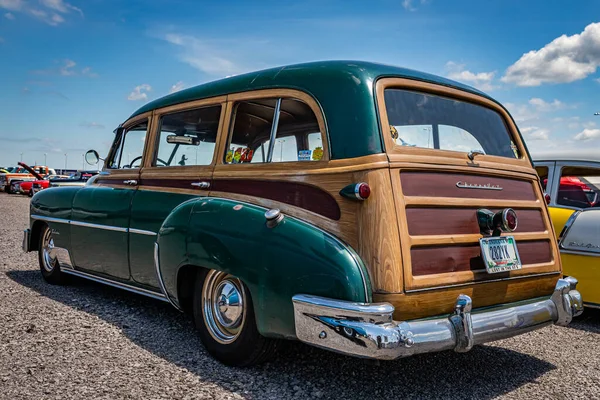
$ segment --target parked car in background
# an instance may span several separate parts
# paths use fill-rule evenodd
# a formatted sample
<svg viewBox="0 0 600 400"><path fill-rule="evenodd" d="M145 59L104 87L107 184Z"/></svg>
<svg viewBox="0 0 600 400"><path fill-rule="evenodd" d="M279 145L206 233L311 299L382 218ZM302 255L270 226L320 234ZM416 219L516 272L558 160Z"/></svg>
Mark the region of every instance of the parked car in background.
<svg viewBox="0 0 600 400"><path fill-rule="evenodd" d="M600 308L600 154L581 151L571 152L561 152L541 154L534 157L534 164L549 201L549 209L555 232L559 239L559 244L564 274L575 277L580 283L579 288L586 306Z"/></svg>
<svg viewBox="0 0 600 400"><path fill-rule="evenodd" d="M31 181L41 179L43 175L51 174L55 174L55 171L45 166L37 166L31 167L24 163L20 162L18 164L23 168L12 172L0 175L0 188L9 193L19 193L13 190L18 189L17 185L12 185L18 183L16 182Z"/></svg>
<svg viewBox="0 0 600 400"><path fill-rule="evenodd" d="M584 305L588 307L600 308L600 208L589 208L579 211L575 211L568 220L560 237L559 245L564 273L574 277L580 281L579 288L584 299Z"/></svg>
<svg viewBox="0 0 600 400"><path fill-rule="evenodd" d="M47 282L58 285L68 275L83 277L165 301L193 316L202 340L210 354L226 364L245 366L265 360L277 346L277 339L297 339L321 348L359 357L389 359L442 350L469 351L474 345L518 335L551 324L566 325L583 310L575 278L563 279L558 249L538 179L515 123L504 107L478 90L450 80L410 70L363 62L316 62L239 75L174 93L145 105L118 127L102 172L82 187L64 187L36 193L31 202L30 225L24 234L24 251L38 251L41 273ZM99 153L90 150L85 157L92 166L98 162Z"/></svg>
<svg viewBox="0 0 600 400"><path fill-rule="evenodd" d="M600 206L600 153L577 151L564 151L538 154L534 156L534 164L547 197L551 217L556 235L560 234L566 222L574 211Z"/></svg>
<svg viewBox="0 0 600 400"><path fill-rule="evenodd" d="M84 171L78 171L74 173L67 177L63 177L51 179L49 183L49 187L75 186L84 186L88 180L100 172L96 170L86 170Z"/></svg>
<svg viewBox="0 0 600 400"><path fill-rule="evenodd" d="M34 193L42 189L48 188L50 185L50 181L56 179L61 179L68 178L68 176L60 175L54 175L52 174L44 176L41 180L28 181L20 183L20 193L32 197ZM38 190L34 191L33 188L34 185L37 185Z"/></svg>

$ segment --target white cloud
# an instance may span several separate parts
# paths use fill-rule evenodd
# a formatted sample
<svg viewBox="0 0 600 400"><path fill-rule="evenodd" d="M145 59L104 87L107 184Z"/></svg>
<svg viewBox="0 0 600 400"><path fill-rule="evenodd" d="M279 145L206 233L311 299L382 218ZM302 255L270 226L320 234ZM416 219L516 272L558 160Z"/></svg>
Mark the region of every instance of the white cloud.
<svg viewBox="0 0 600 400"><path fill-rule="evenodd" d="M48 8L55 10L62 13L68 13L72 10L78 12L83 17L83 12L81 9L74 6L61 0L40 0L40 4L41 3Z"/></svg>
<svg viewBox="0 0 600 400"><path fill-rule="evenodd" d="M3 8L12 11L19 11L23 9L25 3L21 0L0 0L0 8Z"/></svg>
<svg viewBox="0 0 600 400"><path fill-rule="evenodd" d="M582 123L582 126L585 128L591 128L589 129L596 127L596 123L592 121L590 121Z"/></svg>
<svg viewBox="0 0 600 400"><path fill-rule="evenodd" d="M145 92L148 92L152 90L151 86L148 84L141 84L143 85L136 86L132 92L131 92L127 98L129 100L134 101L143 100L147 100L147 93Z"/></svg>
<svg viewBox="0 0 600 400"><path fill-rule="evenodd" d="M103 129L105 128L105 125L95 122L83 122L79 125L82 127L88 128Z"/></svg>
<svg viewBox="0 0 600 400"><path fill-rule="evenodd" d="M594 73L600 65L600 22L589 24L582 33L569 36L564 34L538 50L533 50L526 53L515 63L508 68L502 78L502 82L513 83L519 86L538 86L545 83L567 83L582 79Z"/></svg>
<svg viewBox="0 0 600 400"><path fill-rule="evenodd" d="M184 82L183 81L179 81L173 85L172 86L169 92L170 93L174 93L179 91L185 88Z"/></svg>
<svg viewBox="0 0 600 400"><path fill-rule="evenodd" d="M79 8L72 5L62 0L38 0L42 8L31 6L30 3L23 0L0 0L0 8L15 12L19 12L24 13L40 20L52 26L57 26L65 22L64 16L72 11L79 13L83 18L83 11ZM13 13L8 13L4 16L9 19L14 19Z"/></svg>
<svg viewBox="0 0 600 400"><path fill-rule="evenodd" d="M175 34L167 34L163 39L172 44L181 47L182 51L179 56L180 60L199 70L211 75L222 76L237 74L241 72L246 72L243 68L236 64L221 53L221 49L216 46L211 45L208 41L203 40L190 36Z"/></svg>
<svg viewBox="0 0 600 400"><path fill-rule="evenodd" d="M60 75L67 76L74 75L75 73L76 72L72 69L77 65L74 61L67 59L68 60L64 60L64 65L59 68L59 71Z"/></svg>
<svg viewBox="0 0 600 400"><path fill-rule="evenodd" d="M490 91L498 88L492 84L496 71L475 73L465 69L465 65L456 63L452 61L450 61L445 65L449 72L447 76L451 79L466 83L484 91Z"/></svg>
<svg viewBox="0 0 600 400"><path fill-rule="evenodd" d="M417 8L413 5L413 0L403 0L402 3L401 2L403 8L409 11L416 11ZM430 1L428 0L419 0L420 4L426 4Z"/></svg>
<svg viewBox="0 0 600 400"><path fill-rule="evenodd" d="M530 126L528 127L524 127L520 129L521 132L524 136L526 141L531 140L531 141L536 140L548 140L549 137L549 133L548 129L541 128L534 126Z"/></svg>
<svg viewBox="0 0 600 400"><path fill-rule="evenodd" d="M589 129L587 128L582 131L574 136L574 139L577 140L582 141L586 141L600 138L600 129Z"/></svg>
<svg viewBox="0 0 600 400"><path fill-rule="evenodd" d="M15 18L14 14L13 14L9 12L5 13L4 16L5 18L10 20L14 20Z"/></svg>
<svg viewBox="0 0 600 400"><path fill-rule="evenodd" d="M566 108L565 104L556 99L551 102L547 102L540 98L531 98L528 103L533 106L537 111L542 112L551 112Z"/></svg>

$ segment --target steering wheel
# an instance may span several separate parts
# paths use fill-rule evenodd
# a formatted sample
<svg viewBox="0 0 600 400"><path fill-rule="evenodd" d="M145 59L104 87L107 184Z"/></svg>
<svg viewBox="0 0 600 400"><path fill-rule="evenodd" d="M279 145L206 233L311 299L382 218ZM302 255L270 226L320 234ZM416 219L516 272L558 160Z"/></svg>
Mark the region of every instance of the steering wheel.
<svg viewBox="0 0 600 400"><path fill-rule="evenodd" d="M139 157L135 157L128 166L124 166L124 168L134 168L133 166L136 161L141 159L143 157L141 156L137 156ZM167 163L159 158L157 158L157 161L162 163L164 167L165 166L168 166Z"/></svg>

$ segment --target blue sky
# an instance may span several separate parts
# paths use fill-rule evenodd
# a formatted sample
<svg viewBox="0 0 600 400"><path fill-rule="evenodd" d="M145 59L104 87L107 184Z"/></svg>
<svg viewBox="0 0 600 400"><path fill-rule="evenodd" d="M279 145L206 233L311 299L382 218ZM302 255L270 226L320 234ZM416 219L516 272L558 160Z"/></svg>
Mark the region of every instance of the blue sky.
<svg viewBox="0 0 600 400"><path fill-rule="evenodd" d="M0 0L0 165L14 165L18 161L43 163L45 153L49 166L64 167L66 154L69 168L82 168L82 154L91 147L105 155L115 127L140 106L172 91L235 74L273 66L324 59L357 59L394 64L449 77L482 89L506 105L513 114L533 153L548 149L600 148L600 117L592 114L600 110L600 9L598 1L479 1L421 0L343 1L327 0L296 2L266 1L207 2L196 0L69 0Z"/></svg>

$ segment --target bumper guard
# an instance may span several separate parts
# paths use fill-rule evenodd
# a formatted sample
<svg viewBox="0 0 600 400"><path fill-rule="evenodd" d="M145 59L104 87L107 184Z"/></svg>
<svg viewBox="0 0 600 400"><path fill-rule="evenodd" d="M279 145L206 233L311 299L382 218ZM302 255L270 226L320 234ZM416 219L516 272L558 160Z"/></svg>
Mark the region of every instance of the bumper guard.
<svg viewBox="0 0 600 400"><path fill-rule="evenodd" d="M394 308L390 303L355 303L307 295L297 295L293 297L296 332L298 339L309 344L341 353L365 358L380 359L394 359L424 353L452 350L459 352L467 352L475 345L511 337L553 324L565 326L584 311L580 293L576 290L577 280L571 277L559 279L551 297L526 303L520 302L472 312L472 299L466 295L459 295L455 304L454 313L449 316L423 320L397 322L392 319Z"/></svg>
<svg viewBox="0 0 600 400"><path fill-rule="evenodd" d="M23 239L22 246L24 252L29 252L30 250L30 239L31 233L30 229L25 229L24 231L24 235Z"/></svg>

